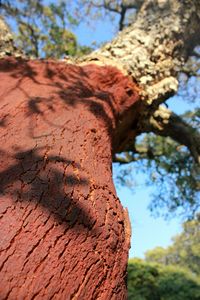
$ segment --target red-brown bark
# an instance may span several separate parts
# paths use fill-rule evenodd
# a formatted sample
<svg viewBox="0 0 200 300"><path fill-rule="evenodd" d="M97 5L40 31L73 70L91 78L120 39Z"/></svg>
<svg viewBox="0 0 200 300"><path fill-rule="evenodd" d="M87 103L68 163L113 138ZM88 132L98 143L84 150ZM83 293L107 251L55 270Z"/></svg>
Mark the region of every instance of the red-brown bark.
<svg viewBox="0 0 200 300"><path fill-rule="evenodd" d="M130 126L129 112L133 110L134 104L138 99L137 87L114 67L99 67L92 65L82 67L49 61L35 61L15 60L11 58L0 61L0 130L1 134L0 187L0 299L104 299L126 299L126 270L130 233L126 225L127 217L116 194L112 179L112 169L111 165L113 148L117 148L120 139Z"/></svg>

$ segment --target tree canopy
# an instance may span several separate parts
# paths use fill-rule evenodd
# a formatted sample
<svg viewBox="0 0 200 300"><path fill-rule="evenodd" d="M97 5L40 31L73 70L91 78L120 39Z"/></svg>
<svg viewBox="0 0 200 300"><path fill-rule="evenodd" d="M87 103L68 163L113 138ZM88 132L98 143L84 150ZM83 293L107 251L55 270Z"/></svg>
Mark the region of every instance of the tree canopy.
<svg viewBox="0 0 200 300"><path fill-rule="evenodd" d="M58 3L49 1L28 1L3 1L1 7L3 14L14 30L16 43L18 47L24 50L27 55L35 57L56 58L60 58L66 55L72 55L70 56L85 54L90 51L90 47L81 47L78 43L77 38L71 30L79 24L79 20L69 12L69 4L65 1L59 1Z"/></svg>
<svg viewBox="0 0 200 300"><path fill-rule="evenodd" d="M164 266L157 264L148 263L139 259L130 259L128 267L128 299L133 300L174 300L195 300L199 299L200 295L200 283L199 279L193 276L189 271L179 268L172 266Z"/></svg>
<svg viewBox="0 0 200 300"><path fill-rule="evenodd" d="M200 295L199 293L200 289L200 243L200 217L198 214L194 219L183 223L183 229L181 233L173 238L172 243L169 247L165 248L161 247L157 247L146 252L144 260L138 259L129 259L128 276L129 298L137 300L143 299L147 300L154 299L170 300L199 299Z"/></svg>
<svg viewBox="0 0 200 300"><path fill-rule="evenodd" d="M200 215L196 215L198 216L194 219L183 223L183 228L182 233L174 237L172 245L167 248L158 247L152 250L147 251L145 256L147 262L151 262L158 263L164 265L176 265L180 267L186 268L195 274L200 276Z"/></svg>

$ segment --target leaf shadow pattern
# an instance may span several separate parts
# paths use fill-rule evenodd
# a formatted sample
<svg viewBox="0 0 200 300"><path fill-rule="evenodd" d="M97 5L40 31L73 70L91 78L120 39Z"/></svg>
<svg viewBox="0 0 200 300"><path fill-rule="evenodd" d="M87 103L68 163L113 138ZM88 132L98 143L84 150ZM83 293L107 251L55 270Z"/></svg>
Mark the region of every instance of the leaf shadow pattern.
<svg viewBox="0 0 200 300"><path fill-rule="evenodd" d="M29 115L29 116L38 114L43 116L43 119L48 123L44 116L43 112L40 108L40 104L46 105L49 110L54 110L54 100L60 100L67 106L75 106L81 103L84 103L85 107L91 111L97 118L103 121L110 135L112 134L113 128L113 120L108 113L108 109L112 112L113 116L117 117L117 113L113 94L113 90L104 83L99 83L97 86L96 82L100 82L103 78L108 77L109 71L105 70L106 74L100 73L99 78L94 78L94 76L90 76L91 72L95 73L96 69L92 66L85 69L79 66L69 65L52 61L45 61L41 62L37 61L30 62L25 60L15 60L11 58L4 62L0 62L0 72L8 72L15 80L16 84L8 91L6 91L7 94L18 89L23 93L26 99ZM31 96L31 92L24 88L24 82L28 78L35 86L35 88L40 87L40 89L51 89L51 95L46 97L42 97L38 95L35 97ZM0 96L3 97L4 93ZM50 124L56 126L52 123Z"/></svg>

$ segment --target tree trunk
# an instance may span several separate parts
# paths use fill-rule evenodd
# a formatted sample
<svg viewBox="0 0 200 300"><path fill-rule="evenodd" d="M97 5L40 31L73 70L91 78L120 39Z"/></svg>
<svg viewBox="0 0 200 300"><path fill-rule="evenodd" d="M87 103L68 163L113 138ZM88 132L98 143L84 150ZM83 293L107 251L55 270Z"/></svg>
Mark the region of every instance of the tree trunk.
<svg viewBox="0 0 200 300"><path fill-rule="evenodd" d="M0 185L1 200L0 205L1 218L0 233L1 238L0 267L0 278L1 286L0 299L106 299L126 299L126 272L130 235L130 230L127 212L122 207L116 194L112 179L112 153L117 134L125 130L126 116L135 109L136 115L138 95L136 86L132 82L113 67L98 67L93 65L82 67L67 65L63 63L17 60L11 59L0 60L1 120L1 162Z"/></svg>

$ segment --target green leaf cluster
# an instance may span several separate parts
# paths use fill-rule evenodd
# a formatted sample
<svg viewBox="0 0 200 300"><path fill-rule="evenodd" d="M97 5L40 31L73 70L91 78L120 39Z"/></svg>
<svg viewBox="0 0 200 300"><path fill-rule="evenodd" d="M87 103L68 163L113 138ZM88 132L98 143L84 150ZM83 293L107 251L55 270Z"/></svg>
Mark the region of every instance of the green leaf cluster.
<svg viewBox="0 0 200 300"><path fill-rule="evenodd" d="M156 264L149 263L139 259L130 259L128 266L128 299L131 300L196 300L200 299L200 280L188 271L183 269L171 266L164 266Z"/></svg>
<svg viewBox="0 0 200 300"><path fill-rule="evenodd" d="M158 247L152 250L146 252L145 257L147 262L152 262L161 264L166 265L175 265L179 267L182 267L191 271L194 275L200 276L200 215L197 215L195 219L183 223L183 231L178 235L174 237L172 245L167 248Z"/></svg>
<svg viewBox="0 0 200 300"><path fill-rule="evenodd" d="M67 55L72 56L86 54L92 50L88 47L78 45L76 36L72 31L72 29L79 25L79 20L73 17L70 11L69 4L65 1L49 2L41 0L18 0L16 1L8 0L3 2L2 7L2 12L3 14L15 33L16 42L17 46L24 50L27 55L35 57L53 58L57 59Z"/></svg>
<svg viewBox="0 0 200 300"><path fill-rule="evenodd" d="M152 134L148 136L148 140L150 140L151 149L155 155L151 158L147 157L147 160L143 163L149 175L146 181L147 185L155 184L156 188L152 194L152 201L149 207L154 214L158 212L164 214L169 217L179 214L189 219L193 217L198 210L200 202L200 167L195 162L187 148L178 144L169 137L165 138L165 137L156 136Z"/></svg>

